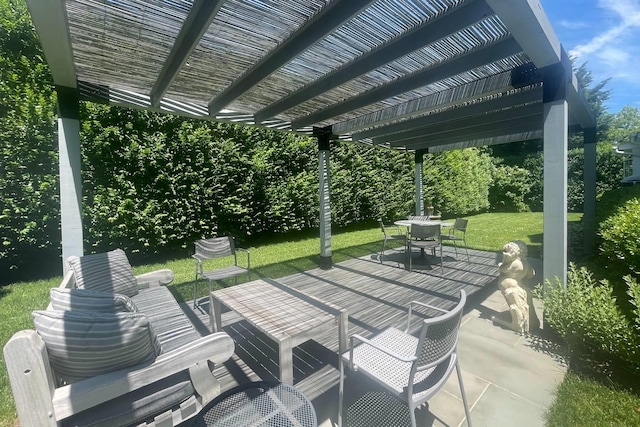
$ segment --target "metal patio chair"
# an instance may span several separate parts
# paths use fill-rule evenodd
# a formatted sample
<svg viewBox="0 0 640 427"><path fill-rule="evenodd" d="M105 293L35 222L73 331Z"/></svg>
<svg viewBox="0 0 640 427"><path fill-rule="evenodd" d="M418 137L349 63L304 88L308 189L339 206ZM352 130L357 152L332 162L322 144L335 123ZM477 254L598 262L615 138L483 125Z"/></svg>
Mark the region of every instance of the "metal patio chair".
<svg viewBox="0 0 640 427"><path fill-rule="evenodd" d="M441 228L440 224L425 225L415 224L411 224L410 234L407 243L407 252L409 259L409 271L412 272L412 249L416 247L421 249L421 254L427 249L431 249L434 257L436 255L436 249L440 248L440 261L441 271L443 271L443 264L442 243L440 239L441 233Z"/></svg>
<svg viewBox="0 0 640 427"><path fill-rule="evenodd" d="M383 235L382 250L379 257L380 259L380 263L383 263L383 258L387 240L402 240L406 250L407 237L406 234L401 232L399 227L395 226L386 226L380 217L378 220ZM388 228L394 228L398 234L389 234L387 231Z"/></svg>
<svg viewBox="0 0 640 427"><path fill-rule="evenodd" d="M449 311L413 300L408 307L407 326L404 332L392 327L369 339L356 334L350 337L350 350L341 356L350 370L364 374L402 401L408 405L412 427L416 427L415 409L426 402L442 388L455 368L457 374L468 427L472 424L458 360L457 346L460 324L466 299L465 291L461 290L459 303ZM412 312L417 305L442 313L436 317L423 319L418 337L410 335ZM341 408L344 388L344 370L341 370L340 377L339 408ZM342 424L342 414L339 414L338 423Z"/></svg>
<svg viewBox="0 0 640 427"><path fill-rule="evenodd" d="M457 258L457 243L455 242L461 241L464 245L468 262L470 259L466 243L466 232L468 223L467 219L460 218L456 218L454 225L450 228L448 233L440 236L441 241L452 241L454 245L456 256Z"/></svg>
<svg viewBox="0 0 640 427"><path fill-rule="evenodd" d="M211 283L214 281L222 280L230 278L234 278L236 285L238 276L247 273L250 281L251 276L250 267L250 252L245 249L235 247L234 238L230 236L219 237L199 240L195 242L195 254L191 256L195 259L194 303L194 308L197 308L197 287L199 278L208 280L209 288L209 294L212 290ZM224 257L233 257L233 264L225 267L206 269L207 261ZM239 265L237 254L238 250L247 253L247 267L245 268Z"/></svg>

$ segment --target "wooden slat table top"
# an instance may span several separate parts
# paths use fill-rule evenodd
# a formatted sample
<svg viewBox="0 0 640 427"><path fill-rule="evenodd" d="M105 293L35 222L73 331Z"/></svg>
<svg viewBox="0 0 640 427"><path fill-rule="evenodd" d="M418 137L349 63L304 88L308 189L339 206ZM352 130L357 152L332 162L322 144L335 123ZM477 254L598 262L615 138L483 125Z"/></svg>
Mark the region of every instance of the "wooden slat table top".
<svg viewBox="0 0 640 427"><path fill-rule="evenodd" d="M243 317L266 334L280 340L289 337L294 337L316 329L324 324L332 325L332 321L337 318L342 310L336 306L301 293L269 279L259 279L247 283L219 290L213 291L212 296L223 304Z"/></svg>

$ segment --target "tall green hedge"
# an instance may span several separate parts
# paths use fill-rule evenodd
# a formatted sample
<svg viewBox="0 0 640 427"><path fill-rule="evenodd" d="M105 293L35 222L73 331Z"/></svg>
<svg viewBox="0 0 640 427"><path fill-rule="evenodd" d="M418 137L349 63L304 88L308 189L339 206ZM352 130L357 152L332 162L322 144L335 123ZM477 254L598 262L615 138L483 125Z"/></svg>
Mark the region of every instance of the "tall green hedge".
<svg viewBox="0 0 640 427"><path fill-rule="evenodd" d="M86 198L84 202L88 249L97 251L119 246L132 253L150 253L187 247L197 238L230 233L244 241L263 234L305 230L319 225L317 145L313 139L264 129L194 120L114 107L84 104L82 111L83 177ZM336 142L331 147L331 203L333 224L340 227L381 217L390 219L403 217L413 212L413 160L410 154L376 147ZM433 201L439 210L454 215L486 209L491 160L482 150L471 149L425 156L425 196Z"/></svg>
<svg viewBox="0 0 640 427"><path fill-rule="evenodd" d="M23 1L0 1L0 248L0 281L9 281L16 277L18 271L44 267L47 261L57 251L60 239L58 230L59 216L59 206L57 168L57 141L55 137L55 96L49 71L41 56L39 44L34 36L30 20Z"/></svg>

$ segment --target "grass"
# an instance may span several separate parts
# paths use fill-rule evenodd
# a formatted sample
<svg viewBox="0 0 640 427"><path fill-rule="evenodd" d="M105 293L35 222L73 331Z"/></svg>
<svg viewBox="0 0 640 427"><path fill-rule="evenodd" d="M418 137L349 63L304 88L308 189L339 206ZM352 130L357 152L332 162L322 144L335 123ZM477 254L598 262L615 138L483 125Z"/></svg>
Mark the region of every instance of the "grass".
<svg viewBox="0 0 640 427"><path fill-rule="evenodd" d="M492 213L467 216L469 223L467 242L469 247L480 250L499 251L506 242L517 239L525 241L530 247L530 255L535 257L541 247L543 218L541 213ZM300 233L294 235L278 236L271 240L257 243L250 248L253 277L280 277L318 267L320 242L318 237L309 237ZM55 277L48 280L17 283L0 288L0 342L3 346L15 331L32 327L31 311L45 308L48 302L48 290L58 285L62 277ZM381 235L378 226L356 229L333 230L332 245L332 258L335 263L351 258L373 254L381 250ZM193 298L194 261L186 256L163 263L134 266L134 272L138 274L160 268L171 268L176 275L171 288L178 299L189 300ZM12 427L16 425L15 409L3 357L0 366L0 427ZM570 214L570 222L579 220L580 214ZM206 294L205 286L200 286L200 297ZM246 262L240 253L240 262Z"/></svg>
<svg viewBox="0 0 640 427"><path fill-rule="evenodd" d="M558 386L554 403L546 413L547 427L566 427L570 426L591 427L630 427L640 425L640 396L620 389L613 384L605 385L588 377L582 378L574 373L569 372L562 383Z"/></svg>

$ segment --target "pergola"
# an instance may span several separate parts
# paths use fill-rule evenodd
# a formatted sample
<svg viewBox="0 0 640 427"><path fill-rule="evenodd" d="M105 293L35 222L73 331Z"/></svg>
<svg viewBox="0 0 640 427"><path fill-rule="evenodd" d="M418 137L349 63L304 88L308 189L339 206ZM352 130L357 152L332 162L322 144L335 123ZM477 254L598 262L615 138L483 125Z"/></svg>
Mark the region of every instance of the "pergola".
<svg viewBox="0 0 640 427"><path fill-rule="evenodd" d="M319 148L321 258L325 267L331 265L331 231L328 154L333 140L349 140L416 152L416 213L422 212L422 158L425 153L542 138L544 142L544 279L557 277L566 283L567 257L567 133L583 131L585 148L585 224L592 225L595 207L595 119L581 96L570 62L537 0L26 0L58 92L61 202L63 257L83 254L78 104L80 99L296 132L317 137Z"/></svg>

